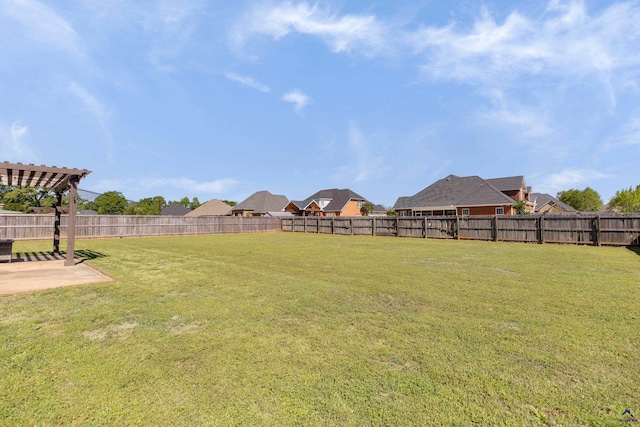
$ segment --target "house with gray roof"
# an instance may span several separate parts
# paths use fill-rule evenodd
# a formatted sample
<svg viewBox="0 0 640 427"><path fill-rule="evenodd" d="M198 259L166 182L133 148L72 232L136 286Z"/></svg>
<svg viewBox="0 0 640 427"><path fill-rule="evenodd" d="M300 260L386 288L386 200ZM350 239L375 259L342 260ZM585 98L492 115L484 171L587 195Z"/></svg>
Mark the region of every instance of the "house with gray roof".
<svg viewBox="0 0 640 427"><path fill-rule="evenodd" d="M184 216L192 210L178 203L173 203L161 209L160 215L167 216Z"/></svg>
<svg viewBox="0 0 640 427"><path fill-rule="evenodd" d="M568 205L548 194L540 193L532 193L531 198L535 206L535 213L558 212L576 212L576 209Z"/></svg>
<svg viewBox="0 0 640 427"><path fill-rule="evenodd" d="M283 211L289 202L287 198L283 195L274 195L267 191L263 190L255 193L243 201L232 208L232 216L263 216L268 212L274 212Z"/></svg>
<svg viewBox="0 0 640 427"><path fill-rule="evenodd" d="M413 196L399 197L393 207L398 214L402 216L453 215L465 216L470 215L513 215L517 213L513 205L519 201L524 201L527 211L533 211L534 206L530 199L530 187L527 187L523 176L487 179L476 176L461 177L450 175L427 187Z"/></svg>
<svg viewBox="0 0 640 427"><path fill-rule="evenodd" d="M367 200L365 198L349 189L339 189L338 188L321 190L308 197L307 199L300 201L290 201L284 210L298 216L357 216L361 215L360 209Z"/></svg>

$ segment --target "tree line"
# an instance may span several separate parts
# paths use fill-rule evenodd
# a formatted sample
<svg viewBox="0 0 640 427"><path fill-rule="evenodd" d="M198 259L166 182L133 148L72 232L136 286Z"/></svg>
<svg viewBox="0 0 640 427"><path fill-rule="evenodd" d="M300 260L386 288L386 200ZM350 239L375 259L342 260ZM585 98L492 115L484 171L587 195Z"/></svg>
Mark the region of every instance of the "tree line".
<svg viewBox="0 0 640 427"><path fill-rule="evenodd" d="M558 192L557 197L560 201L572 207L578 211L585 212L596 212L600 210L603 204L601 197L597 192L587 186L584 190L572 189L565 191ZM611 210L622 213L627 213L640 212L640 184L634 188L630 187L627 189L618 190L608 203L608 210Z"/></svg>
<svg viewBox="0 0 640 427"><path fill-rule="evenodd" d="M157 196L141 199L136 202L130 202L119 191L108 191L98 196L92 201L77 196L77 210L92 210L105 215L160 215L162 209L173 204L179 204L191 210L195 209L201 205L197 197L190 198L184 197L178 201L168 201L162 196ZM28 213L34 208L54 208L57 202L56 194L51 190L39 188L24 187L0 186L0 201L3 205L2 209L13 211ZM63 194L61 206L69 207L69 199L68 194ZM231 206L236 206L234 201L222 200Z"/></svg>

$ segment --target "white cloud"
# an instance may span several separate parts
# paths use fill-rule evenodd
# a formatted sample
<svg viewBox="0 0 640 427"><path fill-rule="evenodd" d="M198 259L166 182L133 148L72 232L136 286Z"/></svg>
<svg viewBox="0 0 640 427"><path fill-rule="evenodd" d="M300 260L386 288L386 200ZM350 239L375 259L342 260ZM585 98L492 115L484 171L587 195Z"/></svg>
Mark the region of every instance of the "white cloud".
<svg viewBox="0 0 640 427"><path fill-rule="evenodd" d="M417 52L423 52L428 61L422 70L429 76L435 79L469 81L489 81L496 78L509 79L519 76L538 74L542 71L567 77L589 75L606 76L612 71L634 67L640 64L640 52L637 48L640 38L640 7L634 2L613 4L597 16L589 15L583 1L573 1L566 4L553 0L549 5L547 14L539 19L531 19L513 11L501 24L496 22L487 9L483 9L481 15L469 31L452 24L444 27L427 27L409 35L407 39Z"/></svg>
<svg viewBox="0 0 640 427"><path fill-rule="evenodd" d="M615 135L605 144L605 148L614 148L623 146L640 145L640 116L636 116L631 119L627 124L619 133Z"/></svg>
<svg viewBox="0 0 640 427"><path fill-rule="evenodd" d="M114 190L129 193L144 194L140 197L150 197L160 193L164 195L171 193L181 194L186 193L192 194L196 193L205 194L223 194L227 193L238 185L238 181L230 178L224 178L212 181L198 181L187 178L167 178L145 177L147 178L135 179L131 178L123 179L113 179L103 180L97 183L95 187L95 191L107 191ZM181 193L174 191L178 189Z"/></svg>
<svg viewBox="0 0 640 427"><path fill-rule="evenodd" d="M19 25L21 36L28 40L64 51L73 56L78 57L84 57L82 45L79 36L70 23L45 4L36 0L2 0L0 4L0 28L4 26L1 21L3 17ZM0 35L15 37L14 33L10 35L1 30Z"/></svg>
<svg viewBox="0 0 640 427"><path fill-rule="evenodd" d="M536 183L534 191L554 195L558 192L579 187L593 181L610 177L608 175L598 171L589 169L569 168L556 173L545 175L534 175L532 178Z"/></svg>
<svg viewBox="0 0 640 427"><path fill-rule="evenodd" d="M294 104L294 108L296 112L300 114L307 105L312 102L312 98L308 96L302 92L298 90L293 90L283 95L282 100L289 102Z"/></svg>
<svg viewBox="0 0 640 427"><path fill-rule="evenodd" d="M480 113L479 117L481 124L494 127L504 128L518 134L520 140L524 143L530 144L530 140L540 141L540 137L547 136L552 133L549 125L546 113L530 107L525 107L506 97L502 91L494 90L489 95L494 105L492 109ZM528 140L521 140L526 137Z"/></svg>
<svg viewBox="0 0 640 427"><path fill-rule="evenodd" d="M105 135L105 141L106 141L108 157L112 160L113 156L113 140L111 132L108 125L110 114L108 110L86 89L74 81L69 84L68 89L70 93L79 99L95 119L97 120Z"/></svg>
<svg viewBox="0 0 640 427"><path fill-rule="evenodd" d="M154 7L149 9L144 19L144 26L145 32L153 37L151 47L148 52L149 61L159 70L170 71L174 68L169 62L181 53L192 37L196 29L200 11L203 6L201 1L185 1L177 2L169 0L159 0Z"/></svg>
<svg viewBox="0 0 640 427"><path fill-rule="evenodd" d="M374 177L379 176L383 169L383 157L374 155L372 151L372 142L355 123L349 122L348 145L348 149L351 159L348 163L340 168L337 173L340 179L346 178L352 179L356 182L364 182Z"/></svg>
<svg viewBox="0 0 640 427"><path fill-rule="evenodd" d="M225 72L224 75L230 80L238 82L246 86L257 90L264 93L269 93L271 89L269 86L265 85L250 77L243 76L233 73L229 72Z"/></svg>
<svg viewBox="0 0 640 427"><path fill-rule="evenodd" d="M385 50L391 38L386 37L388 31L386 27L377 20L375 16L351 15L340 16L327 7L323 7L318 3L311 5L306 2L296 3L286 2L276 6L258 6L253 9L242 23L236 27L233 37L236 44L240 46L245 45L246 41L256 35L266 35L278 40L292 33L304 34L318 37L324 41L332 51L337 53L344 52L348 53L355 51L366 56L373 56Z"/></svg>
<svg viewBox="0 0 640 427"><path fill-rule="evenodd" d="M110 118L110 114L104 106L90 93L83 87L73 80L68 87L70 93L77 97L85 106L97 120L104 122Z"/></svg>
<svg viewBox="0 0 640 427"><path fill-rule="evenodd" d="M18 122L14 122L7 130L0 126L0 147L2 150L0 153L4 160L15 159L15 161L30 162L34 162L34 151L26 144L25 140L28 133L28 127Z"/></svg>

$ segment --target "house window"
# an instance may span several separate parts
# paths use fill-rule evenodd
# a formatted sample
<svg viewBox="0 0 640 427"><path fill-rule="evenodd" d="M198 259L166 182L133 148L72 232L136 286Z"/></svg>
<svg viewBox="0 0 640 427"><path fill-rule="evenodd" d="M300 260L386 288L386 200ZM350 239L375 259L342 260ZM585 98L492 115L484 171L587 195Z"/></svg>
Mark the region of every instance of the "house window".
<svg viewBox="0 0 640 427"><path fill-rule="evenodd" d="M357 200L357 206L358 208L362 208L363 204L363 201L359 200L358 202Z"/></svg>
<svg viewBox="0 0 640 427"><path fill-rule="evenodd" d="M504 215L504 208L502 207L497 207L496 210L496 215Z"/></svg>
<svg viewBox="0 0 640 427"><path fill-rule="evenodd" d="M463 208L462 211L462 216L469 216L470 214L470 209L468 208Z"/></svg>

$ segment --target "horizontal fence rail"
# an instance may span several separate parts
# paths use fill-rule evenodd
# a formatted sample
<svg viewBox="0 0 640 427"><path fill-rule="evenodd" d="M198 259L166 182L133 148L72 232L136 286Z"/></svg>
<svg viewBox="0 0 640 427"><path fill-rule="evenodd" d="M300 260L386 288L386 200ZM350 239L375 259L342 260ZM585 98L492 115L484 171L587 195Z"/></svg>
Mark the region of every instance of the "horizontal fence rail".
<svg viewBox="0 0 640 427"><path fill-rule="evenodd" d="M548 215L500 216L477 216L455 217L450 216L416 217L295 217L282 219L282 231L292 232L321 233L349 235L362 235L471 240L502 241L537 243L634 246L640 245L640 215L601 215L576 214Z"/></svg>
<svg viewBox="0 0 640 427"><path fill-rule="evenodd" d="M223 216L193 217L165 216L132 216L110 215L77 215L76 220L76 238L140 237L151 236L244 233L276 232L281 230L281 224L280 219L267 217L245 217ZM0 239L28 240L53 239L54 223L54 215L0 215ZM61 237L66 239L67 233L68 216L63 215L61 219Z"/></svg>

